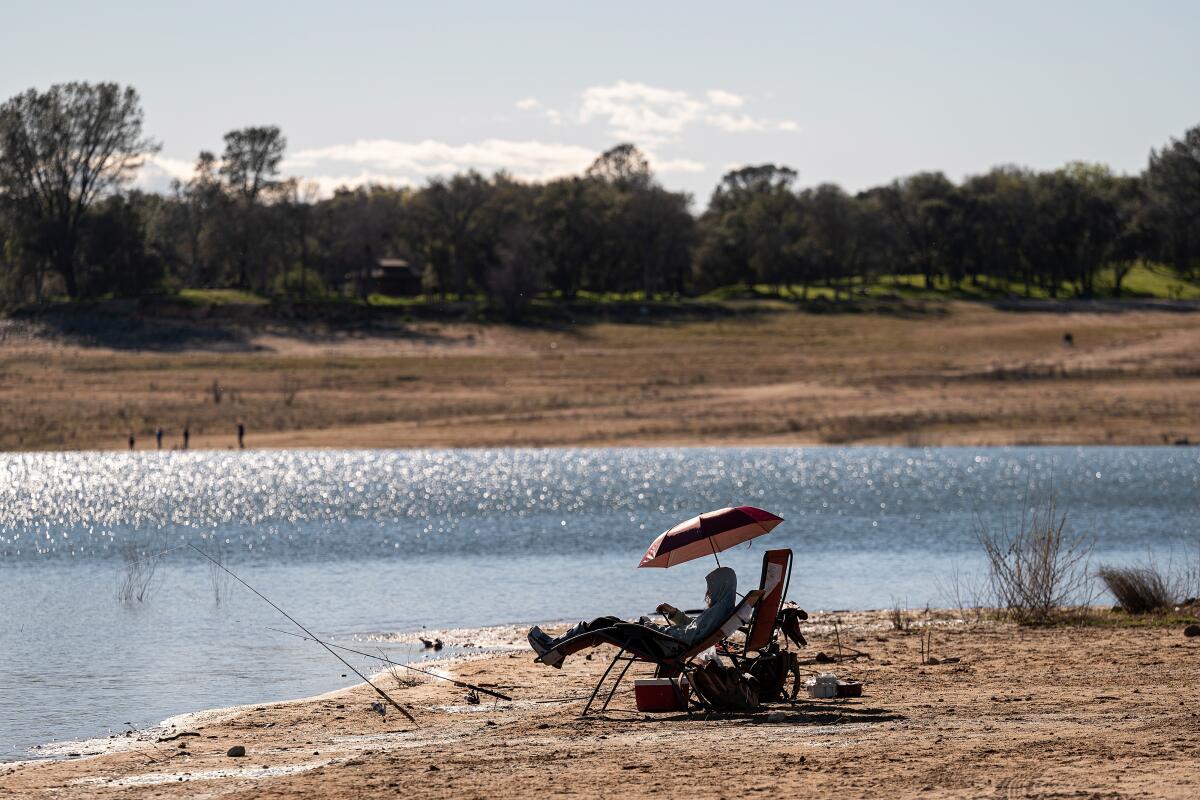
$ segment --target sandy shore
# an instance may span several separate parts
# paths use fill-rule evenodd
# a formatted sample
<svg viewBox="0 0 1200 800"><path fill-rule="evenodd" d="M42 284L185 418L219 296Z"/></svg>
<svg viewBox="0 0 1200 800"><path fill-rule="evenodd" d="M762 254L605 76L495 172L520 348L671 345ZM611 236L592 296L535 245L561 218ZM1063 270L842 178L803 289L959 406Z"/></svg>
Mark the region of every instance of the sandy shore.
<svg viewBox="0 0 1200 800"><path fill-rule="evenodd" d="M867 681L863 699L807 701L751 714L714 718L637 714L631 693L622 693L604 718L578 719L583 700L612 651L597 650L592 661L579 657L560 672L534 664L525 650L442 664L450 674L512 694L514 702L467 704L463 690L439 681L383 680L387 689L413 712L420 725L370 710L374 695L364 685L309 700L234 709L177 718L167 728L124 738L107 755L0 766L0 797L385 797L399 794L457 798L555 795L590 797L702 797L789 796L816 798L893 797L1200 797L1200 638L1184 638L1181 626L1119 628L1102 626L1032 629L992 623L967 623L950 615L916 616L913 630L896 631L884 614L839 615L842 640L872 657L834 667L841 675ZM828 615L814 617L809 655L835 650ZM921 665L919 628L931 628L936 665ZM244 759L225 755L234 744L247 748Z"/></svg>
<svg viewBox="0 0 1200 800"><path fill-rule="evenodd" d="M455 323L410 322L388 330L345 331L304 325L243 327L228 321L195 322L168 337L151 321L124 336L100 324L85 334L0 321L0 450L126 449L131 431L139 450L154 449L154 429L164 428L164 449L181 446L183 425L190 425L191 448L236 448L236 423L246 424L248 448L576 446L711 444L900 444L904 445L1159 444L1200 440L1200 313L1117 306L1014 312L968 303L940 303L912 313L809 314L763 301L741 315L698 321L578 325L560 329Z"/></svg>

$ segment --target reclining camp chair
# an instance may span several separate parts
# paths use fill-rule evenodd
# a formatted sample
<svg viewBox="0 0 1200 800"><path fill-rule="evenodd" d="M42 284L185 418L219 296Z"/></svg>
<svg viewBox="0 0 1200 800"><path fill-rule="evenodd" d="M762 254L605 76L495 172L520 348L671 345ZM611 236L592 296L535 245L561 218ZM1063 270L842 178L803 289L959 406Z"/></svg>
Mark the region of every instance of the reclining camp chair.
<svg viewBox="0 0 1200 800"><path fill-rule="evenodd" d="M797 687L800 674L796 669L795 657L785 649L787 643L781 633L801 647L806 643L799 629L799 621L807 618L807 614L798 608L782 609L790 583L792 552L789 548L764 552L762 575L760 583L761 599L749 624L739 630L745 637L740 641L726 639L717 646L717 653L730 659L740 672L752 675L759 683L760 697L763 702L775 702L788 697L784 686L790 673L794 673Z"/></svg>
<svg viewBox="0 0 1200 800"><path fill-rule="evenodd" d="M763 594L755 589L746 595L723 624L705 639L690 645L665 633L640 624L623 622L586 636L596 636L620 649L595 686L581 716L587 715L609 675L618 662L626 662L611 686L600 710L605 711L629 669L637 661L656 664L655 676L671 680L677 694L683 698L682 679L698 667L694 661L699 655L731 635L752 619L755 609ZM707 702L697 693L701 706L707 706Z"/></svg>
<svg viewBox="0 0 1200 800"><path fill-rule="evenodd" d="M745 662L765 652L777 637L779 614L789 588L793 553L790 549L775 549L764 552L759 590L762 596L748 625L740 629L745 636L743 643L739 644L726 639L717 647L720 654L729 657L738 668L745 668Z"/></svg>

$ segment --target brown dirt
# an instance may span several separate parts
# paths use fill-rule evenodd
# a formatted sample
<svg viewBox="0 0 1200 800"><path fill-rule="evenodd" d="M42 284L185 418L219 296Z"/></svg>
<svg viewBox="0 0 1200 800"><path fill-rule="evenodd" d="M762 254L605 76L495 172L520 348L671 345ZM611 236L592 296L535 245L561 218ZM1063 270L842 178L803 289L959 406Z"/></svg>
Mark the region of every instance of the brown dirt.
<svg viewBox="0 0 1200 800"><path fill-rule="evenodd" d="M167 742L133 741L127 751L66 761L0 766L0 797L382 797L402 794L436 798L567 795L586 797L742 797L757 794L814 798L879 797L1013 798L1017 797L1194 798L1200 792L1200 638L1185 639L1180 627L1030 629L919 616L916 627L933 629L933 655L959 661L921 666L917 631L894 631L881 613L843 618L842 641L871 655L873 660L834 666L836 672L868 682L862 699L807 701L761 713L713 718L638 714L624 692L604 718L579 720L584 697L612 651L598 649L592 662L578 656L559 672L532 663L528 651L454 663L448 668L465 680L494 685L514 696L516 703L466 705L461 689L435 681L393 690L421 723L416 728L391 713L385 720L368 707L374 696L363 686L313 700L254 707L195 719L190 728L201 735ZM809 652L835 650L827 626L818 625ZM245 759L225 756L235 743L247 748Z"/></svg>
<svg viewBox="0 0 1200 800"><path fill-rule="evenodd" d="M987 444L1159 444L1200 439L1200 314L1159 311L1016 313L954 302L917 315L764 313L708 321L589 325L565 330L416 322L385 336L299 328L242 332L236 346L185 347L171 353L135 347L84 346L68 337L24 333L10 323L0 334L0 449L124 449L131 430L140 450L152 446L155 426L166 429L165 447L178 446L183 425L190 424L193 448L233 447L235 424L245 422L251 447L338 447L798 443ZM1067 330L1075 336L1073 349L1062 344ZM213 382L221 388L221 401L214 403Z"/></svg>

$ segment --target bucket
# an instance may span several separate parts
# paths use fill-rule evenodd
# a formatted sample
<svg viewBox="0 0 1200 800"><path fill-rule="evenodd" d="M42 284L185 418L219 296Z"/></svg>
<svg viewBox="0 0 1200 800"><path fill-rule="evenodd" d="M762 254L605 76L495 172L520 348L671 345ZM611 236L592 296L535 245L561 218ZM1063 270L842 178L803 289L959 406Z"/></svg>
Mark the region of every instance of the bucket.
<svg viewBox="0 0 1200 800"><path fill-rule="evenodd" d="M661 678L653 679L636 679L634 685L636 706L639 711L646 712L679 712L686 711L686 703L690 688L687 678L680 678L680 691L677 691L671 679Z"/></svg>

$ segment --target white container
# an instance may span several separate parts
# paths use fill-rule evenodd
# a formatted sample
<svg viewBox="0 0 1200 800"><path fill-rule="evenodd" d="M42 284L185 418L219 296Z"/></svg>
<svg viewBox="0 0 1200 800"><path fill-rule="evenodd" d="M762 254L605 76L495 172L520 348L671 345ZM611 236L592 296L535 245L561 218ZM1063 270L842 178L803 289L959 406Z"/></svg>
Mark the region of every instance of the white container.
<svg viewBox="0 0 1200 800"><path fill-rule="evenodd" d="M832 698L837 696L838 688L838 680L835 674L827 672L823 672L814 677L808 679L806 686L809 698L823 699Z"/></svg>

